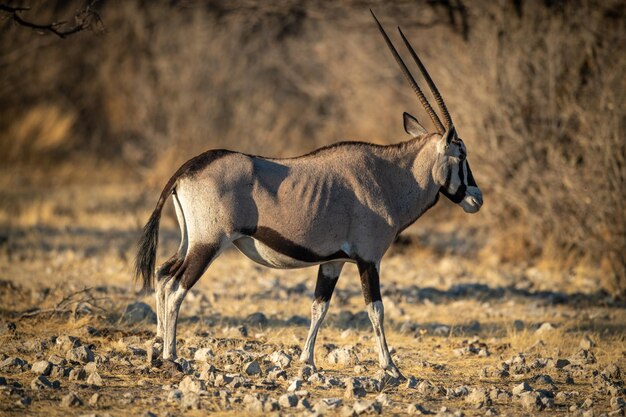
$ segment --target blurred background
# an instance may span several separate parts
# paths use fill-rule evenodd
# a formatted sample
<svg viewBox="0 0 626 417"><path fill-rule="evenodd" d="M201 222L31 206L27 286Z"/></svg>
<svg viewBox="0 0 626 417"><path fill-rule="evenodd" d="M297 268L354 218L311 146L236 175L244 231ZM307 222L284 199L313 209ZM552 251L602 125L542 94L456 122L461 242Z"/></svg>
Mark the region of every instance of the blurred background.
<svg viewBox="0 0 626 417"><path fill-rule="evenodd" d="M472 169L486 199L482 212L470 217L444 199L398 242L419 245L445 254L454 250L487 266L520 265L551 271L565 284L584 279L589 290L624 296L626 289L626 151L626 4L623 0L591 1L525 0L471 1L458 0L381 2L359 1L181 1L98 1L92 6L99 16L89 29L62 38L16 24L10 13L0 11L0 250L8 261L92 256L106 240L106 250L130 262L138 233L157 200L159 190L182 162L209 148L228 148L247 153L281 157L293 156L342 140L363 140L386 145L408 139L402 127L402 111L413 113L428 129L434 129L390 55L367 9L372 7L398 47L402 44L395 27L400 25L418 51L445 98L459 132L468 147ZM71 28L85 1L0 1L1 5L32 7L18 15L33 22L67 21ZM171 213L164 223L165 241L176 247L177 229ZM399 47L408 64L411 58Z"/></svg>

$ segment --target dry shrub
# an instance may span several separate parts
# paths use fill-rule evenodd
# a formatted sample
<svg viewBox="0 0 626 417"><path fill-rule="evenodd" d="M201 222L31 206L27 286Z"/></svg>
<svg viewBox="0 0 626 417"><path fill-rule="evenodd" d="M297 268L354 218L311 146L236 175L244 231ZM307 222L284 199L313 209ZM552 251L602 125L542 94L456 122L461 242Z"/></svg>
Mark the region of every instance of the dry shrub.
<svg viewBox="0 0 626 417"><path fill-rule="evenodd" d="M486 50L492 57L485 56L493 73L489 109L483 113L483 124L488 138L484 152L488 155L489 179L495 198L490 199L490 209L498 223L506 232L499 237L507 249L514 249L510 242L518 242L519 253L509 252L503 255L517 259L531 255L558 256L558 260L571 259L569 267L579 262L608 265L605 285L616 291L625 291L626 215L623 192L626 187L626 144L621 134L625 121L626 27L624 23L624 5L619 2L580 2L575 5L547 7L531 2L524 7L522 16L514 16L513 6L494 12L494 36L485 40Z"/></svg>
<svg viewBox="0 0 626 417"><path fill-rule="evenodd" d="M427 121L380 38L365 5L358 2L291 1L255 2L242 0L230 2L138 2L102 3L100 12L108 32L99 35L82 32L63 41L2 22L0 42L0 146L12 151L0 154L0 162L15 166L52 160L58 163L79 156L86 160L118 161L128 175L134 174L159 187L182 161L206 149L225 147L255 154L289 157L344 138L389 143L403 139L401 111L410 111ZM606 286L625 289L626 224L622 194L626 177L626 152L623 138L626 59L625 6L618 0L561 2L547 1L421 2L380 3L372 5L396 40L394 25L401 24L426 63L445 97L461 135L469 145L472 167L485 194L485 209L471 221L484 223L492 238L487 249L506 261L558 256L560 265L572 267L579 261L608 266ZM40 4L31 12L45 21L71 16L80 2L58 1ZM468 218L451 218L461 226ZM31 118L40 111L41 121Z"/></svg>

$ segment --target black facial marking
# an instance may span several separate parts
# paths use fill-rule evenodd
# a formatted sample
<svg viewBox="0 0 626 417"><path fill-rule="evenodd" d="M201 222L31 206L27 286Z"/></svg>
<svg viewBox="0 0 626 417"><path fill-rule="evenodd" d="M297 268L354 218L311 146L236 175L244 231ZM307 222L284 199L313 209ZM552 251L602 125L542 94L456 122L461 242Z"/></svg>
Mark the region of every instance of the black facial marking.
<svg viewBox="0 0 626 417"><path fill-rule="evenodd" d="M349 259L349 255L342 250L329 255L320 255L307 248L301 246L283 236L278 232L268 227L258 226L250 236L258 240L275 251L291 258L302 262L313 263L324 262L341 259Z"/></svg>
<svg viewBox="0 0 626 417"><path fill-rule="evenodd" d="M362 291L366 305L368 305L373 302L381 301L381 296L379 280L379 275L375 264L370 262L357 261L357 266L359 270L361 281Z"/></svg>
<svg viewBox="0 0 626 417"><path fill-rule="evenodd" d="M325 266L320 265L317 278L315 290L315 300L319 302L328 302L331 298L338 280L338 275L334 274L330 275L325 274L323 270Z"/></svg>
<svg viewBox="0 0 626 417"><path fill-rule="evenodd" d="M448 190L451 180L451 175L452 169L450 169L448 177L444 186L440 188L440 192L454 203L459 204L464 199L466 192L467 186L464 180L463 161L462 159L459 163L458 171L459 175L460 185L455 193L451 194ZM469 163L468 165L468 173L469 171Z"/></svg>

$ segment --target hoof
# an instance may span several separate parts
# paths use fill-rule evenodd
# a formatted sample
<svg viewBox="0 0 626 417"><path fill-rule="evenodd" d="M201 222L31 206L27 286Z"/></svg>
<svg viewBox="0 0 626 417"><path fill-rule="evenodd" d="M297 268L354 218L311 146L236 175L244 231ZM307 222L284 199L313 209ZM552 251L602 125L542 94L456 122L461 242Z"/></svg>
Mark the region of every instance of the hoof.
<svg viewBox="0 0 626 417"><path fill-rule="evenodd" d="M147 362L149 366L159 361L160 356L162 355L163 347L163 342L159 338L155 338L155 339L148 341L146 344Z"/></svg>
<svg viewBox="0 0 626 417"><path fill-rule="evenodd" d="M398 385L403 382L407 380L397 368L393 367L393 368L384 369L380 369L377 373L377 377L386 385Z"/></svg>
<svg viewBox="0 0 626 417"><path fill-rule="evenodd" d="M317 371L317 367L315 366L314 362L309 360L308 356L301 356L299 359L302 365L308 365L314 370L312 371Z"/></svg>
<svg viewBox="0 0 626 417"><path fill-rule="evenodd" d="M164 359L160 367L163 373L164 373L170 376L176 376L182 373L182 369L181 365L170 359Z"/></svg>

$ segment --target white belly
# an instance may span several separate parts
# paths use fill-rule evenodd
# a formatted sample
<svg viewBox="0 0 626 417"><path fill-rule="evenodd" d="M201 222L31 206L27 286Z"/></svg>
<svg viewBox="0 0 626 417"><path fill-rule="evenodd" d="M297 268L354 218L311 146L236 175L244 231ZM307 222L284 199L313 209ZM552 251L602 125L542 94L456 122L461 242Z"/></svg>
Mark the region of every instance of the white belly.
<svg viewBox="0 0 626 417"><path fill-rule="evenodd" d="M243 237L234 241L233 244L245 255L250 259L262 265L279 269L285 269L302 268L318 264L320 263L314 263L304 262L290 257L276 251L251 237Z"/></svg>

